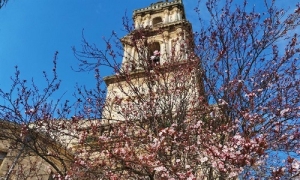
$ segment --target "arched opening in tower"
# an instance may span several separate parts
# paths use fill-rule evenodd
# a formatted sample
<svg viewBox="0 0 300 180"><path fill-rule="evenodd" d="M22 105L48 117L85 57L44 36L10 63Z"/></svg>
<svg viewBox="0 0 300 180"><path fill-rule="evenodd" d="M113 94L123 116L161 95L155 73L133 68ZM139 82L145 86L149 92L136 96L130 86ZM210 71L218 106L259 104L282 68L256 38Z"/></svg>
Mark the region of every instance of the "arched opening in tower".
<svg viewBox="0 0 300 180"><path fill-rule="evenodd" d="M156 66L160 64L160 46L159 42L151 42L153 43L149 44L148 49L148 56L149 64L152 70L153 65L154 66Z"/></svg>

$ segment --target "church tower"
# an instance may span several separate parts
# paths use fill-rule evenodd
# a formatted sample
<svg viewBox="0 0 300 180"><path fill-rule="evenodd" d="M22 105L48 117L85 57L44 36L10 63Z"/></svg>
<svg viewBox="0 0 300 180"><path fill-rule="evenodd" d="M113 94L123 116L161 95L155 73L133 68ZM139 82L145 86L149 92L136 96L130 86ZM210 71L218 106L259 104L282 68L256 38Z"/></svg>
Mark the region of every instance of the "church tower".
<svg viewBox="0 0 300 180"><path fill-rule="evenodd" d="M173 52L177 57L180 50L180 45L184 46L185 50L192 48L188 42L182 42L185 41L191 40L192 30L191 25L186 19L183 5L182 0L174 0L170 2L162 2L152 3L149 7L138 9L133 12L133 16L135 28L134 32L123 38L124 50L124 56L122 66L123 70L129 68L130 70L141 69L148 62L144 59L148 59L155 55L154 51L160 51L160 60L155 62L161 65L168 61L169 56L172 54L172 48L177 48L173 50ZM132 38L136 38L140 39L139 44L133 46L132 43L125 43L132 41ZM188 57L182 57L182 59L186 59ZM182 53L181 53L181 55L187 55Z"/></svg>
<svg viewBox="0 0 300 180"><path fill-rule="evenodd" d="M154 121L165 121L167 127L169 119L181 118L197 106L196 99L199 99L203 91L202 84L199 78L199 60L194 54L193 50L194 46L192 34L192 28L191 23L187 21L182 0L172 0L170 1L160 1L144 8L138 9L133 12L134 30L123 38L122 41L124 52L122 63L119 72L112 76L106 77L105 80L107 87L107 95L106 104L103 113L103 119L115 121L151 119Z"/></svg>

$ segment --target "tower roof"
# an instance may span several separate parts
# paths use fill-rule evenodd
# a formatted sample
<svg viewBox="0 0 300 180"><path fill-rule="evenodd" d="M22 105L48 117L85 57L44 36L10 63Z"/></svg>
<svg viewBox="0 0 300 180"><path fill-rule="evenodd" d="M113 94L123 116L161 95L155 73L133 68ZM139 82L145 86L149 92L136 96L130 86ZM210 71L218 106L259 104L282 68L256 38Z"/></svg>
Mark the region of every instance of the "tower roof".
<svg viewBox="0 0 300 180"><path fill-rule="evenodd" d="M183 4L182 0L172 0L169 2L168 0L166 1L160 1L155 3L151 3L150 6L143 8L137 9L133 11L133 17L134 17L138 15L149 14L147 13L151 14L162 11L166 9L170 9L174 7L177 7L182 10L183 14L183 17L181 18L185 19L184 7Z"/></svg>

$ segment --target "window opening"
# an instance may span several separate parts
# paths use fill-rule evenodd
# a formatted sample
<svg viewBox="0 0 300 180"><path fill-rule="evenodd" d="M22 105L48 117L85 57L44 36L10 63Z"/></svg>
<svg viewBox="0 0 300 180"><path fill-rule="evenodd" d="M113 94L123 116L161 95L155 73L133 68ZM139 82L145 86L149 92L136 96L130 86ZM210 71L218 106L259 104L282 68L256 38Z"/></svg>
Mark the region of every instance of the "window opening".
<svg viewBox="0 0 300 180"><path fill-rule="evenodd" d="M8 153L4 152L0 151L0 165L1 165L3 161L7 154Z"/></svg>
<svg viewBox="0 0 300 180"><path fill-rule="evenodd" d="M149 57L148 56L150 68L152 69L153 66L156 66L160 64L160 44L157 42L152 42L154 43L150 44L148 49Z"/></svg>
<svg viewBox="0 0 300 180"><path fill-rule="evenodd" d="M162 18L161 17L157 17L152 20L152 24L153 26L158 25L162 23Z"/></svg>

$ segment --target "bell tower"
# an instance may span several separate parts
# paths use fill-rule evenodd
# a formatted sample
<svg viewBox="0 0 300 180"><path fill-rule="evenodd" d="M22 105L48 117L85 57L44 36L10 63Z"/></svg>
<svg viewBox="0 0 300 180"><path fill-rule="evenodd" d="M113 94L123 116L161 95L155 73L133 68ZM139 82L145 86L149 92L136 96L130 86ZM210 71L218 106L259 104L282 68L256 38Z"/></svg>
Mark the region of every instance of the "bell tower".
<svg viewBox="0 0 300 180"><path fill-rule="evenodd" d="M161 121L165 120L167 124L168 119L180 116L180 113L189 111L197 106L194 100L199 98L203 90L201 81L199 77L199 60L194 54L193 48L194 48L191 23L187 21L182 0L171 0L166 2L162 1L154 3L147 7L135 10L133 11L134 30L122 39L124 53L120 70L115 75L104 78L107 88L106 104L103 113L103 119L115 121L132 120L136 119L139 120L159 117Z"/></svg>
<svg viewBox="0 0 300 180"><path fill-rule="evenodd" d="M149 7L138 9L133 12L133 16L135 31L123 38L124 51L124 55L122 63L122 69L130 71L132 70L143 69L150 60L150 64L161 65L171 60L170 56L183 56L176 60L183 60L187 58L187 52L192 49L192 42L187 42L192 40L191 36L192 34L192 26L186 19L182 0L175 0L168 2L160 1L156 3L152 3ZM137 43L135 44L129 43L134 39ZM186 51L185 53L181 53L180 49Z"/></svg>

